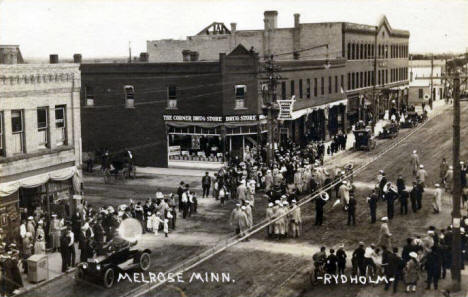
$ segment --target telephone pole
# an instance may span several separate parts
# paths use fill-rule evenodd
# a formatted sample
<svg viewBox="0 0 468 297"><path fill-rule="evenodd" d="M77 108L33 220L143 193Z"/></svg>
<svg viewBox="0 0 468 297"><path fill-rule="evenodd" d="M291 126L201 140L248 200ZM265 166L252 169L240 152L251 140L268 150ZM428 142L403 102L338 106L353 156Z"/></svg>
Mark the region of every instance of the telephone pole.
<svg viewBox="0 0 468 297"><path fill-rule="evenodd" d="M453 197L452 201L453 205L452 216L452 226L453 224L452 233L452 263L451 267L452 285L452 290L456 292L461 289L461 273L460 273L462 257L461 252L461 239L460 228L461 218L460 207L461 185L461 180L460 176L461 172L460 163L460 77L459 73L455 70L455 76L453 80L453 93L454 97L453 114L453 155L454 181Z"/></svg>
<svg viewBox="0 0 468 297"><path fill-rule="evenodd" d="M429 104L432 111L433 107L433 102L435 98L434 99L433 93L434 95L433 84L433 73L434 61L434 57L432 54L431 61L430 83L430 100Z"/></svg>
<svg viewBox="0 0 468 297"><path fill-rule="evenodd" d="M273 105L277 100L277 84L281 78L278 72L280 67L275 64L273 60L274 56L270 55L268 60L265 63L265 69L267 77L268 89L268 94L266 99L264 103L266 107L267 111L268 129L268 136L267 159L267 163L270 168L274 167L275 162L274 149L274 128L273 109Z"/></svg>

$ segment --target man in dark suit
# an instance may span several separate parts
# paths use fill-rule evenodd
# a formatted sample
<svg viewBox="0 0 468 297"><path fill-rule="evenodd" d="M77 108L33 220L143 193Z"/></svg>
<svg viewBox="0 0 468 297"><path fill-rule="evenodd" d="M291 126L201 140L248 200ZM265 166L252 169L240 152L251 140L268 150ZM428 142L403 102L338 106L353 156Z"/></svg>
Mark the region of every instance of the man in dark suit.
<svg viewBox="0 0 468 297"><path fill-rule="evenodd" d="M323 222L323 208L326 202L326 200L322 199L320 196L315 199L315 206L316 212L315 225L317 226L321 226Z"/></svg>
<svg viewBox="0 0 468 297"><path fill-rule="evenodd" d="M367 199L369 206L370 210L371 222L372 224L376 223L376 212L377 208L378 196L375 189L373 189L371 194Z"/></svg>
<svg viewBox="0 0 468 297"><path fill-rule="evenodd" d="M413 182L413 187L410 192L410 196L411 206L413 213L415 213L417 212L419 208L418 205L419 193L419 189L416 182Z"/></svg>
<svg viewBox="0 0 468 297"><path fill-rule="evenodd" d="M63 234L60 239L60 250L62 262L62 272L66 272L70 264L71 257L70 256L69 246L70 242L70 237L66 235L68 234Z"/></svg>
<svg viewBox="0 0 468 297"><path fill-rule="evenodd" d="M207 173L206 171L205 176L202 177L202 187L203 191L202 198L207 197L209 196L209 192L211 184L211 176L210 178L208 171Z"/></svg>
<svg viewBox="0 0 468 297"><path fill-rule="evenodd" d="M354 227L356 224L355 220L356 202L356 198L355 200L354 196L351 196L348 203L348 207L347 212L348 210L348 218L347 225L351 225L351 223Z"/></svg>
<svg viewBox="0 0 468 297"><path fill-rule="evenodd" d="M427 285L426 289L430 289L432 282L434 285L434 289L437 290L438 288L438 280L439 280L442 268L442 261L440 257L440 253L438 252L438 248L434 246L431 250L427 255L426 259L427 281Z"/></svg>

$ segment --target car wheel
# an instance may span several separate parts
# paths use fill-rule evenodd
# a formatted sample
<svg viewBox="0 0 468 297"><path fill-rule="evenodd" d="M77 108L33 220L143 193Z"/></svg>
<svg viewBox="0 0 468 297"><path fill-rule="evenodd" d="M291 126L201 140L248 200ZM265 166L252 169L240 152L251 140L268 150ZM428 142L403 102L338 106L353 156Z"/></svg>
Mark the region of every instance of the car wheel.
<svg viewBox="0 0 468 297"><path fill-rule="evenodd" d="M83 268L79 267L76 271L75 276L76 279L80 280L84 279L84 277L85 273Z"/></svg>
<svg viewBox="0 0 468 297"><path fill-rule="evenodd" d="M105 271L104 275L104 278L103 283L104 281L104 286L107 288L111 288L113 285L115 277L115 273L113 268L109 268Z"/></svg>
<svg viewBox="0 0 468 297"><path fill-rule="evenodd" d="M139 266L142 271L147 271L149 269L150 265L151 262L149 253L143 252L140 257L139 260Z"/></svg>

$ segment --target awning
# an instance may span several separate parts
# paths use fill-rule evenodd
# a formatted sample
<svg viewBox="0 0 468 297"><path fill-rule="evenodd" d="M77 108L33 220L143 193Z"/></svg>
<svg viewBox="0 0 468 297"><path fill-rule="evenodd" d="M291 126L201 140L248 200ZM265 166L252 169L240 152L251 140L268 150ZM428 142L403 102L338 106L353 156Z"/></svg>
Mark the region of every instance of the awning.
<svg viewBox="0 0 468 297"><path fill-rule="evenodd" d="M41 174L11 182L4 183L0 183L0 197L5 197L10 195L14 193L20 189L18 188L34 188L42 185L46 183L50 180L57 181L64 181L69 179L73 177L73 186L75 191L79 191L81 186L81 178L77 169L75 166L68 168L57 170L47 173Z"/></svg>
<svg viewBox="0 0 468 297"><path fill-rule="evenodd" d="M406 85L407 86L401 86L389 88L389 90L395 91L407 89L410 87Z"/></svg>
<svg viewBox="0 0 468 297"><path fill-rule="evenodd" d="M312 113L313 111L322 109L331 108L334 106L337 106L341 104L343 105L347 105L348 99L343 99L341 100L340 100L329 103L316 106L310 107L292 112L292 119L290 120L294 120L303 116L304 115Z"/></svg>

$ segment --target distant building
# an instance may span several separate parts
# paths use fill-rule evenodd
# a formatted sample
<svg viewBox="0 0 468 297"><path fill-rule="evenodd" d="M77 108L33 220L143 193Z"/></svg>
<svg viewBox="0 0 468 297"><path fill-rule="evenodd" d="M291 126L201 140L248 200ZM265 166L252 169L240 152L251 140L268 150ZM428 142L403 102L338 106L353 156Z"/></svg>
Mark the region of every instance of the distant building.
<svg viewBox="0 0 468 297"><path fill-rule="evenodd" d="M0 213L2 236L9 241L18 240L20 220L34 213L38 206L49 216L54 213L64 216L70 215L70 211L73 207L71 196L80 190L79 168L81 155L80 147L81 135L79 96L80 88L79 64L16 64L0 66Z"/></svg>
<svg viewBox="0 0 468 297"><path fill-rule="evenodd" d="M419 105L423 102L428 103L432 93L433 100L439 100L445 98L444 81L436 78L432 80L432 92L431 89L431 79L428 77L440 77L445 71L445 60L409 60L409 77L410 81L409 88L409 104Z"/></svg>
<svg viewBox="0 0 468 297"><path fill-rule="evenodd" d="M0 45L0 64L23 64L24 62L21 52L18 45Z"/></svg>

